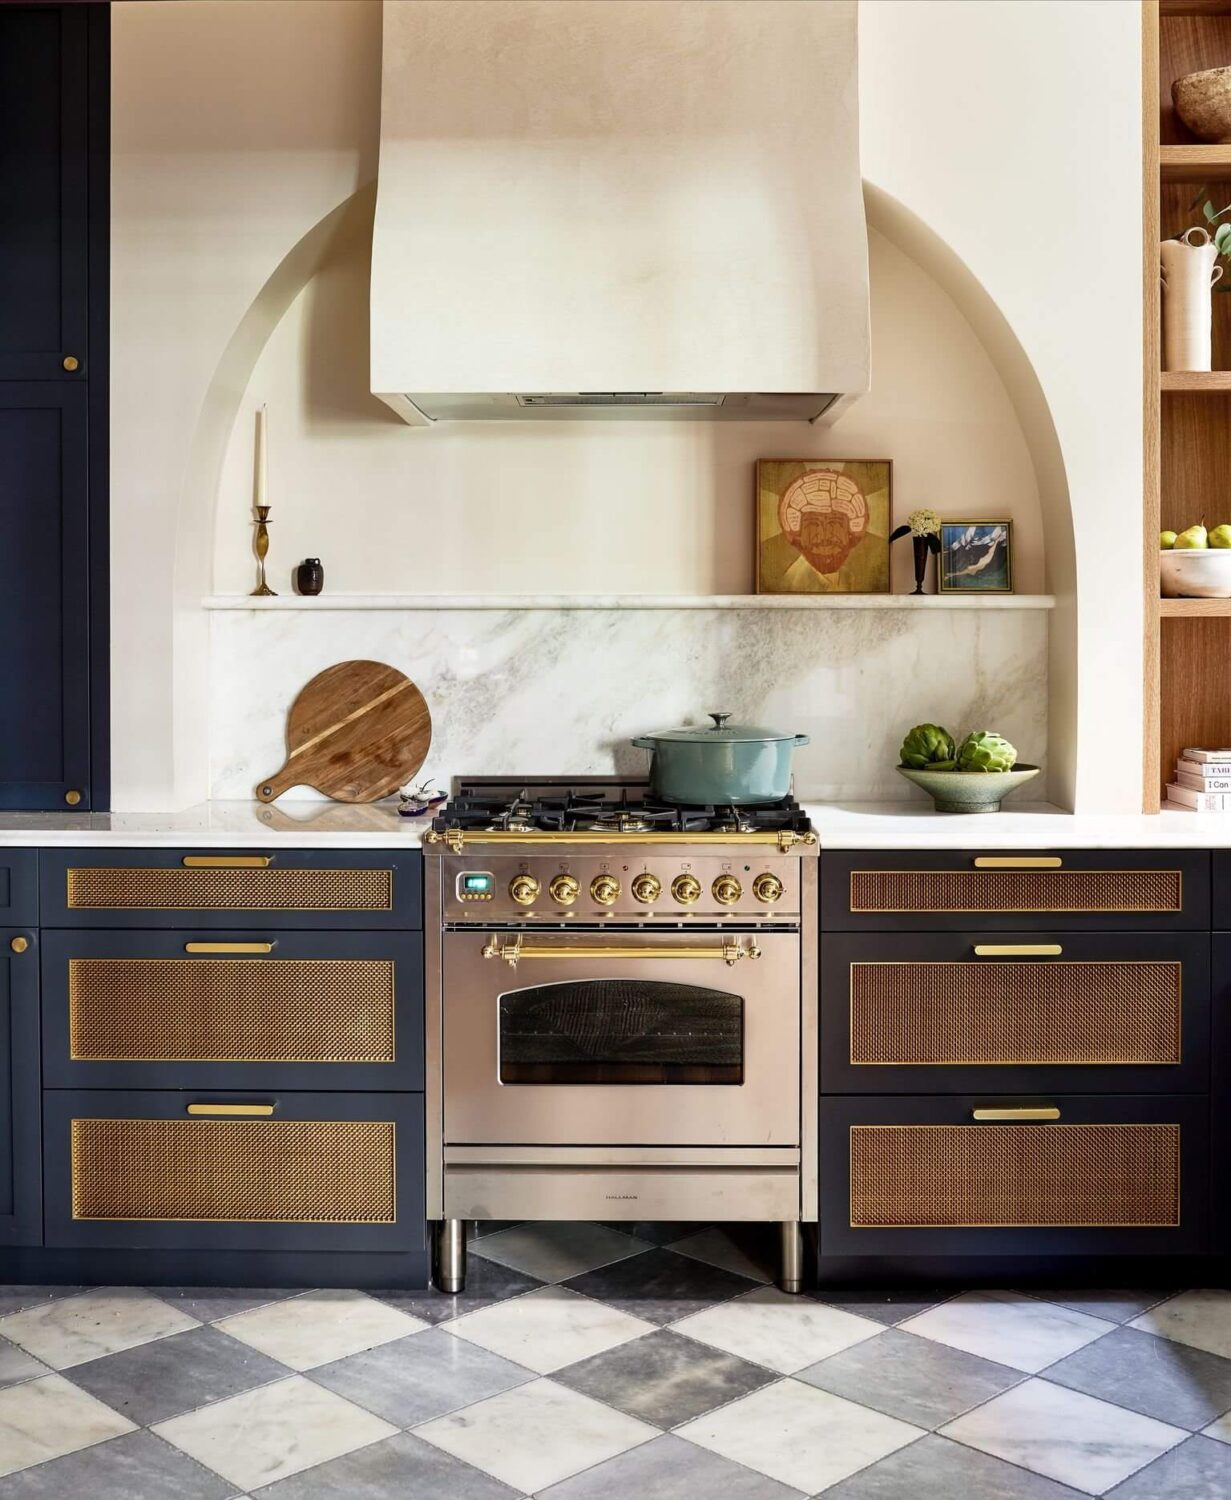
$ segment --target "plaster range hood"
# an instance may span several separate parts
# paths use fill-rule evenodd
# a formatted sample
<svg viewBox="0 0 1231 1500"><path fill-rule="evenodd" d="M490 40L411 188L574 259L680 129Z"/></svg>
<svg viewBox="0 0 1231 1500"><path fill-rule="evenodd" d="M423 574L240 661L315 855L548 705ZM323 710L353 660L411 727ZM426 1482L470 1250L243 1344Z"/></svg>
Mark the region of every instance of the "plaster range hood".
<svg viewBox="0 0 1231 1500"><path fill-rule="evenodd" d="M371 389L414 426L455 419L831 420L848 400L867 390L869 369L868 264L858 145L856 0L413 0L385 0L380 161L371 278Z"/></svg>

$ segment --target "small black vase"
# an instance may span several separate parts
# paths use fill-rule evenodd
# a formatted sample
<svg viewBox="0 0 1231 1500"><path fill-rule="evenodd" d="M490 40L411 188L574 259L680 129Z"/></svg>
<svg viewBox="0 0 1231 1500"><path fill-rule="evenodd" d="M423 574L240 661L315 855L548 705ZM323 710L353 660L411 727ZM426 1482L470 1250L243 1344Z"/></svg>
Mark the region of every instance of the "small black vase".
<svg viewBox="0 0 1231 1500"><path fill-rule="evenodd" d="M914 536L912 540L915 582L914 595L921 595L925 592L923 587L929 551L929 545L926 537Z"/></svg>
<svg viewBox="0 0 1231 1500"><path fill-rule="evenodd" d="M308 558L298 565L295 572L296 588L301 595L314 596L322 592L324 580L324 571L320 558Z"/></svg>

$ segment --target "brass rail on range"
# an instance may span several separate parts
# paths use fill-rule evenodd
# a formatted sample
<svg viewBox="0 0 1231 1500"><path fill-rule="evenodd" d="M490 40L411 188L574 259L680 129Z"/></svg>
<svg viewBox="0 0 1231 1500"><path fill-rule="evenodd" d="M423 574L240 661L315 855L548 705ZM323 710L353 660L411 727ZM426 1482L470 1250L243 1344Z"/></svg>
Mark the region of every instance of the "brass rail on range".
<svg viewBox="0 0 1231 1500"><path fill-rule="evenodd" d="M563 831L531 830L527 831L495 830L474 831L449 828L444 830L429 830L423 837L426 844L446 844L453 853L461 853L465 848L487 844L643 845L648 844L685 846L706 845L725 845L768 846L786 852L797 846L810 846L816 843L816 833L787 830L762 830L746 832L620 831Z"/></svg>

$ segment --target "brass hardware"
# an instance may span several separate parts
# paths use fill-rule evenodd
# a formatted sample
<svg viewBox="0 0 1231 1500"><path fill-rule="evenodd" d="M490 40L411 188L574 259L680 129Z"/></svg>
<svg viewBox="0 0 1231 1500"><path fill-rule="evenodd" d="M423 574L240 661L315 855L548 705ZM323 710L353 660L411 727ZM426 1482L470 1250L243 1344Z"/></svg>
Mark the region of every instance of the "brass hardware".
<svg viewBox="0 0 1231 1500"><path fill-rule="evenodd" d="M191 954L270 954L276 945L272 942L238 942L192 941L184 944L184 952Z"/></svg>
<svg viewBox="0 0 1231 1500"><path fill-rule="evenodd" d="M266 578L266 559L269 548L269 539L268 526L271 507L266 505L255 505L254 509L256 513L254 548L258 563L258 585L251 592L251 597L274 597L277 593L269 587Z"/></svg>
<svg viewBox="0 0 1231 1500"><path fill-rule="evenodd" d="M184 855L180 863L186 868L267 868L272 862L272 855L240 855L224 856Z"/></svg>
<svg viewBox="0 0 1231 1500"><path fill-rule="evenodd" d="M274 1114L275 1108L274 1104L218 1103L200 1103L186 1105L186 1113L191 1116L216 1117L268 1117Z"/></svg>
<svg viewBox="0 0 1231 1500"><path fill-rule="evenodd" d="M608 906L613 905L620 893L620 883L613 875L601 874L593 879L590 886L590 894L593 900L600 905Z"/></svg>
<svg viewBox="0 0 1231 1500"><path fill-rule="evenodd" d="M681 874L673 880L671 888L672 895L677 902L684 905L689 905L695 903L701 895L701 886L696 877L690 874Z"/></svg>
<svg viewBox="0 0 1231 1500"><path fill-rule="evenodd" d="M730 833L702 832L572 832L538 830L526 832L504 830L472 832L450 827L445 830L430 830L424 834L423 842L429 844L446 843L453 853L461 853L468 846L499 843L588 845L593 844L758 845L775 845L781 852L786 852L798 845L811 846L817 843L815 832L800 833L788 830Z"/></svg>
<svg viewBox="0 0 1231 1500"><path fill-rule="evenodd" d="M521 959L622 959L723 960L729 967L744 959L754 960L761 958L761 950L753 940L746 943L730 940L711 946L622 946L603 944L561 947L528 943L521 937L503 938L493 936L482 950L483 957L501 959L514 968Z"/></svg>
<svg viewBox="0 0 1231 1500"><path fill-rule="evenodd" d="M26 937L18 935L12 938L9 945L12 952L16 954L21 954L27 951L29 947L29 941Z"/></svg>
<svg viewBox="0 0 1231 1500"><path fill-rule="evenodd" d="M977 957L1057 957L1062 955L1064 949L1058 944L975 944L973 951Z"/></svg>
<svg viewBox="0 0 1231 1500"><path fill-rule="evenodd" d="M575 902L580 892L580 882L573 876L566 873L555 875L549 884L549 892L552 898L558 905L567 906Z"/></svg>
<svg viewBox="0 0 1231 1500"><path fill-rule="evenodd" d="M62 358L62 368L69 372L75 372L79 367L79 361L77 357L69 355Z"/></svg>
<svg viewBox="0 0 1231 1500"><path fill-rule="evenodd" d="M71 806L76 806L82 801L82 795L80 791L76 789L70 789L65 792L64 799L67 804Z"/></svg>
<svg viewBox="0 0 1231 1500"><path fill-rule="evenodd" d="M268 868L274 856L251 857L260 863L240 864L241 857L231 856L211 868L186 868L162 865L128 868L120 866L70 867L66 873L66 905L73 910L129 910L361 912L393 910L393 869L316 867Z"/></svg>
<svg viewBox="0 0 1231 1500"><path fill-rule="evenodd" d="M512 879L509 886L509 893L513 901L520 905L527 906L533 904L540 891L540 882L534 877L526 873L520 873Z"/></svg>
<svg viewBox="0 0 1231 1500"><path fill-rule="evenodd" d="M1178 912L1183 909L1182 870L1106 869L1102 870L1003 868L996 869L852 870L849 877L850 912L859 914L983 912L987 913Z"/></svg>
<svg viewBox="0 0 1231 1500"><path fill-rule="evenodd" d="M1064 865L1062 858L1057 856L1025 856L1021 857L979 856L974 859L975 868L994 869L1023 869L1060 868Z"/></svg>
<svg viewBox="0 0 1231 1500"><path fill-rule="evenodd" d="M779 900L783 896L784 888L782 880L775 874L768 872L763 872L755 877L752 886L753 894L757 900L767 904L771 904Z"/></svg>
<svg viewBox="0 0 1231 1500"><path fill-rule="evenodd" d="M742 894L742 886L737 878L729 874L718 875L711 887L714 900L719 904L728 906L733 905L737 902Z"/></svg>
<svg viewBox="0 0 1231 1500"><path fill-rule="evenodd" d="M1061 1111L1055 1107L1029 1107L1027 1108L977 1108L972 1111L972 1118L976 1121L986 1122L993 1121L1055 1121L1060 1119Z"/></svg>
<svg viewBox="0 0 1231 1500"><path fill-rule="evenodd" d="M635 899L642 904L650 904L657 900L662 891L662 884L658 877L649 872L642 872L635 876L631 883L631 890Z"/></svg>

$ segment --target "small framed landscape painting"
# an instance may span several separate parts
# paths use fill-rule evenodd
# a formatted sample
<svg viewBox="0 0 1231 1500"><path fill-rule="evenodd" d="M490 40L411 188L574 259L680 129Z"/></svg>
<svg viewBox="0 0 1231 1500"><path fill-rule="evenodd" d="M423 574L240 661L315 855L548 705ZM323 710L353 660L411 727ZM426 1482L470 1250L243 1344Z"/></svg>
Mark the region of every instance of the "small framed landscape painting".
<svg viewBox="0 0 1231 1500"><path fill-rule="evenodd" d="M891 525L891 463L887 460L759 460L756 466L756 590L764 594L887 593L890 587L889 536Z"/></svg>
<svg viewBox="0 0 1231 1500"><path fill-rule="evenodd" d="M1011 563L1011 521L946 521L941 522L941 548L938 560L938 585L940 593L1013 593Z"/></svg>

